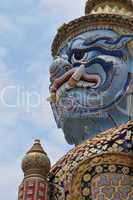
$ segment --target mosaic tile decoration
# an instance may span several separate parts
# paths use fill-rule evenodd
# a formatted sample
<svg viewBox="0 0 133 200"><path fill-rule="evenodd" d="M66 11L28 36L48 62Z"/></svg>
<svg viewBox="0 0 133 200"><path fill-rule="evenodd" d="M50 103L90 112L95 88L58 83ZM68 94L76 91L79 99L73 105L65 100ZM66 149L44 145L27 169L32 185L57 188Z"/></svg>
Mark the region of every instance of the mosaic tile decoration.
<svg viewBox="0 0 133 200"><path fill-rule="evenodd" d="M71 199L70 196L70 192L72 184L73 177L75 176L75 171L81 164L81 168L83 162L92 158L93 157L97 157L103 154L123 154L132 157L133 153L133 121L130 121L128 124L120 126L119 128L114 128L105 132L100 134L94 138L90 140L88 140L82 144L77 146L77 147L72 150L55 164L52 169L49 175L49 183L58 186L60 191L64 191L64 199L68 199L67 200ZM60 200L60 195L58 191L56 194L57 195L59 200Z"/></svg>
<svg viewBox="0 0 133 200"><path fill-rule="evenodd" d="M92 200L132 200L133 198L133 178L132 176L124 175L124 176L121 174L115 174L110 173L106 174L101 174L100 176L96 177L95 176L93 180L92 178ZM90 198L85 198L88 199Z"/></svg>
<svg viewBox="0 0 133 200"><path fill-rule="evenodd" d="M21 184L19 192L19 199L22 200L47 200L47 184L44 180L44 179L37 177L30 177Z"/></svg>
<svg viewBox="0 0 133 200"><path fill-rule="evenodd" d="M133 173L133 168L128 167L120 165L98 165L100 166L96 166L86 172L83 176L81 182L81 187L82 199L85 200L103 200L112 200L110 199L114 200L114 195L117 195L122 196L120 195L120 191L123 187L123 192L126 196L127 197L126 191L129 191L125 189L127 188L133 191L133 189L131 189L131 185L129 181L127 186L124 185L126 184L123 184L127 176L131 181L131 177L133 182ZM95 175L96 176L99 175L98 178L95 179ZM112 175L112 173L115 173L115 175ZM118 190L117 192L117 188L118 186ZM107 198L104 197L105 196L107 196ZM93 179L94 176L94 181ZM125 194L124 192L125 190Z"/></svg>
<svg viewBox="0 0 133 200"><path fill-rule="evenodd" d="M51 182L48 187L48 193L47 197L48 195L48 200L64 200L65 198L64 190L62 188L55 184L51 184Z"/></svg>

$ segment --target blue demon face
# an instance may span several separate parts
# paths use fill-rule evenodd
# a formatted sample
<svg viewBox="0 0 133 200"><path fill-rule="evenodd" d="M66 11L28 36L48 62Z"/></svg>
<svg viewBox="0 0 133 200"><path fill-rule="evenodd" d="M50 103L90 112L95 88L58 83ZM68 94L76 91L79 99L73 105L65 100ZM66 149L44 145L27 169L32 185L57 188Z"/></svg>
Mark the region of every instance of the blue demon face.
<svg viewBox="0 0 133 200"><path fill-rule="evenodd" d="M128 45L133 39L133 35L126 35L120 36L113 32L108 30L102 30L100 31L92 31L82 34L66 44L61 50L59 57L56 58L50 68L51 80L51 84L50 89L51 95L50 99L54 114L59 127L62 127L68 142L78 144L83 140L98 132L117 124L117 123L122 122L130 116L129 109L125 108L126 104L125 98L128 92L132 93L132 66L133 62L131 50L128 49ZM120 120L118 120L118 113L121 113ZM93 126L93 133L92 129Z"/></svg>

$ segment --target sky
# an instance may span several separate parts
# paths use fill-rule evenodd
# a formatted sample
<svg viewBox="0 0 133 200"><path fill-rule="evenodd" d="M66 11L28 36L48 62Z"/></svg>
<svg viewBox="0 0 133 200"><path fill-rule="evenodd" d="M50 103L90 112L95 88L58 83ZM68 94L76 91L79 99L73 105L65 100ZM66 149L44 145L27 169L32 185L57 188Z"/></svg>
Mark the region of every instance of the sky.
<svg viewBox="0 0 133 200"><path fill-rule="evenodd" d="M0 2L0 139L0 200L17 200L18 194L18 187L24 177L21 168L21 161L23 157L32 145L34 140L39 138L52 163L54 163L70 149L74 147L67 144L61 130L57 129L50 106L46 99L49 95L49 67L52 61L51 52L51 44L57 30L62 24L71 20L84 14L84 10L85 0L66 0L18 0L4 0Z"/></svg>

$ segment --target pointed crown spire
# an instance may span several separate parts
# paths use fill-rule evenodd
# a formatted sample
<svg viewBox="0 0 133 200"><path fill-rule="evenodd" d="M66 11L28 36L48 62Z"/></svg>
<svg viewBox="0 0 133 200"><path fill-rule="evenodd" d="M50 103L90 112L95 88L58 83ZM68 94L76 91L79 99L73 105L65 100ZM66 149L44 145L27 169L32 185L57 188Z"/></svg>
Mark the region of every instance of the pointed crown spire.
<svg viewBox="0 0 133 200"><path fill-rule="evenodd" d="M131 0L87 0L85 9L85 13L86 15L93 14L117 14L122 15L133 16L133 1Z"/></svg>
<svg viewBox="0 0 133 200"><path fill-rule="evenodd" d="M50 161L46 153L40 143L40 140L36 139L34 142L33 146L31 148L26 154L22 162L22 169L24 173L24 176L25 178L33 176L37 176L45 178L47 177L48 173L50 170L51 164L50 166Z"/></svg>

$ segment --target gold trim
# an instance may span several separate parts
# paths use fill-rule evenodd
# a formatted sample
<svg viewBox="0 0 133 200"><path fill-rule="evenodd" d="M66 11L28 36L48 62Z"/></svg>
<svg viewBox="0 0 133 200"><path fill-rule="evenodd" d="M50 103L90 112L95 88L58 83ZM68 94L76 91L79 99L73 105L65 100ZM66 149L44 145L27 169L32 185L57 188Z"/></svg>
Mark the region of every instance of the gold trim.
<svg viewBox="0 0 133 200"><path fill-rule="evenodd" d="M128 1L124 0L110 0L112 1L106 0L87 0L85 8L85 13L86 15L90 14L90 12L94 9L96 9L94 8L101 4L106 3L104 4L109 3L110 3L110 2L115 4L115 5L119 4L119 5L121 4L122 5L130 11L133 12L133 4L132 0L126 0Z"/></svg>

